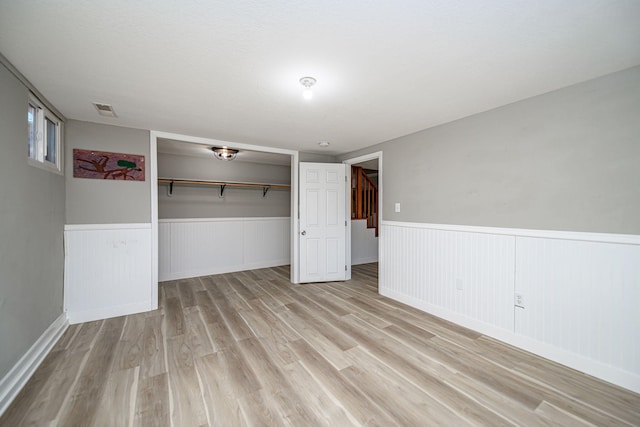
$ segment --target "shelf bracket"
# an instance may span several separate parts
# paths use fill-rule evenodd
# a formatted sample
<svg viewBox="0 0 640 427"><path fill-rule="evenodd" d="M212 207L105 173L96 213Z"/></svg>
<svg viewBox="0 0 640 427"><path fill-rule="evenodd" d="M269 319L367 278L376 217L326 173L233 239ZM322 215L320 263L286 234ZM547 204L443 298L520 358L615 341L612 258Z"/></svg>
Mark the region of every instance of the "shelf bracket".
<svg viewBox="0 0 640 427"><path fill-rule="evenodd" d="M223 198L224 191L226 187L226 184L221 184L219 193L219 197L222 198Z"/></svg>
<svg viewBox="0 0 640 427"><path fill-rule="evenodd" d="M174 181L171 181L169 184L169 194L167 195L172 196L173 193Z"/></svg>
<svg viewBox="0 0 640 427"><path fill-rule="evenodd" d="M266 197L266 196L268 192L271 187L270 186L267 186L263 187L263 198Z"/></svg>

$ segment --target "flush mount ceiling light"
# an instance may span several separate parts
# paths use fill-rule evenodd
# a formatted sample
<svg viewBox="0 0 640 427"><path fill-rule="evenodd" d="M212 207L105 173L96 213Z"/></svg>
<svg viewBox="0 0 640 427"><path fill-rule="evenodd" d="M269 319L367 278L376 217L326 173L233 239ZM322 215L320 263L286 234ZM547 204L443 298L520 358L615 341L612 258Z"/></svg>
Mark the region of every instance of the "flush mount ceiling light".
<svg viewBox="0 0 640 427"><path fill-rule="evenodd" d="M303 96L305 100L309 100L312 99L313 95L311 88L316 82L316 79L312 77L302 77L299 81L305 88L303 92Z"/></svg>
<svg viewBox="0 0 640 427"><path fill-rule="evenodd" d="M213 152L216 158L222 160L230 161L235 159L239 151L234 149L231 149L225 146L226 147L210 147Z"/></svg>
<svg viewBox="0 0 640 427"><path fill-rule="evenodd" d="M318 142L318 144L320 147L327 147L331 144L330 143L329 141L322 141Z"/></svg>

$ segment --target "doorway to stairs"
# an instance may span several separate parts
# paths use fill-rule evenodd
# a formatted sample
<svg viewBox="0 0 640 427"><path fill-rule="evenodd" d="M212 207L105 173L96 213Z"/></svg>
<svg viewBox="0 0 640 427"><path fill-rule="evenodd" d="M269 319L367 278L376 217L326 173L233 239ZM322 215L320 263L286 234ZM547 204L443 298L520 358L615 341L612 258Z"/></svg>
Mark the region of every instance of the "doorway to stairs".
<svg viewBox="0 0 640 427"><path fill-rule="evenodd" d="M382 153L378 152L367 155L343 161L351 167L350 204L350 244L348 250L350 254L350 266L374 263L378 263L380 225L382 218L381 212L382 200L382 191L381 187L382 181Z"/></svg>

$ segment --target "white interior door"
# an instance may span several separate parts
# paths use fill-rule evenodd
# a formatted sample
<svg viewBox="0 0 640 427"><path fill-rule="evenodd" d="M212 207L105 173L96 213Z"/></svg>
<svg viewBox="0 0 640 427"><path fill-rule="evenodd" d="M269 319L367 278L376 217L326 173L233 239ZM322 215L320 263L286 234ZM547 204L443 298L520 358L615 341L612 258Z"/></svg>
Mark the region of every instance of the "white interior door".
<svg viewBox="0 0 640 427"><path fill-rule="evenodd" d="M300 178L299 183L300 205L300 246L300 282L314 282L337 281L346 280L346 252L345 248L347 224L345 204L346 184L346 164L300 163Z"/></svg>

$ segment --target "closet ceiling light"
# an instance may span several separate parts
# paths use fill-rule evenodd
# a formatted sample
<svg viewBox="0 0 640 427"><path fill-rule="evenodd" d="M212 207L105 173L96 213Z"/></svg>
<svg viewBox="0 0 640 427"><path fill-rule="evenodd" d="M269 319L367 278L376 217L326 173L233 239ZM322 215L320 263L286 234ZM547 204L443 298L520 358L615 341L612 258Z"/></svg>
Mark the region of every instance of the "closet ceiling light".
<svg viewBox="0 0 640 427"><path fill-rule="evenodd" d="M222 160L230 161L235 159L239 151L237 150L226 147L210 147L213 152L216 158Z"/></svg>

